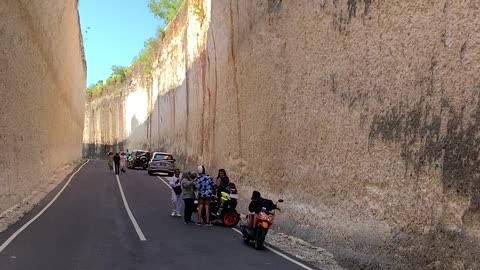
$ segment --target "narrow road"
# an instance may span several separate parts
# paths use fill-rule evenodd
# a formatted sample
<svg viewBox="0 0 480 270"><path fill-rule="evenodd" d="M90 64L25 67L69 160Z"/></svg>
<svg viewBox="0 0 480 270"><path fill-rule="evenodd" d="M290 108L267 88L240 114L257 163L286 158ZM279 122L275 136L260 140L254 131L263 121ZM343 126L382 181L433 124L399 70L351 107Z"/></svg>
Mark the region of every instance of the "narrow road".
<svg viewBox="0 0 480 270"><path fill-rule="evenodd" d="M192 225L184 225L182 218L171 217L170 190L158 177L148 176L144 170L130 170L120 175L120 182L131 212L146 240L141 241L131 219L127 213L115 175L107 171L105 161L89 161L73 178L53 204L13 240L0 254L0 269L38 270L129 269L239 269L268 269L281 270L302 268L268 250L258 251L244 244L240 236L232 230L218 226L208 227ZM42 210L63 187L65 181L19 222L0 234L0 245L5 243L7 239Z"/></svg>

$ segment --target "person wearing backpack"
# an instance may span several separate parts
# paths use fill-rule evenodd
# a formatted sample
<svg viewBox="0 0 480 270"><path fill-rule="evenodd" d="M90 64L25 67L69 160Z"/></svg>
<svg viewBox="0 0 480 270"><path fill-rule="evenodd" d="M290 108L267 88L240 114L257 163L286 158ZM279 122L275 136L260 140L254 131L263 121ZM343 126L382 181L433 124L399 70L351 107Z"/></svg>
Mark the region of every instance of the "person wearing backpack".
<svg viewBox="0 0 480 270"><path fill-rule="evenodd" d="M179 217L181 216L182 198L181 196L182 192L180 174L180 170L175 168L174 175L169 179L169 183L172 188L172 200L173 210L171 214L171 216L175 216Z"/></svg>

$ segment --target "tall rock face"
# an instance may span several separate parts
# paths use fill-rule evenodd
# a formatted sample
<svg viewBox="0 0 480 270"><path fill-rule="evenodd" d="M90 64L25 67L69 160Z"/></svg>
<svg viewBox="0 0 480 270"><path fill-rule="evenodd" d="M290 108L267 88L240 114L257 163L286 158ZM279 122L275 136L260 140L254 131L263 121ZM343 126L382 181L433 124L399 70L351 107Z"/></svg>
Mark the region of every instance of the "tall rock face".
<svg viewBox="0 0 480 270"><path fill-rule="evenodd" d="M174 152L180 167L190 168L199 163L205 164L213 176L218 168L225 168L246 199L254 188L274 199L281 197L287 201L277 223L280 228L330 248L346 265L367 263L372 267L387 267L451 269L460 265L468 269L480 268L472 252L478 247L474 240L480 237L480 163L479 159L480 71L480 1L408 1L330 0L303 1L285 0L231 1L191 1L187 2L159 42L151 76L144 76L140 71L124 85L121 95L108 94L88 101L84 140L85 155L102 154L111 149L141 148ZM445 248L446 243L454 248Z"/></svg>
<svg viewBox="0 0 480 270"><path fill-rule="evenodd" d="M66 164L82 159L82 136L83 132L86 77L86 69L76 1L2 0L0 6L0 152L0 213L25 199L44 185L49 183L56 169Z"/></svg>

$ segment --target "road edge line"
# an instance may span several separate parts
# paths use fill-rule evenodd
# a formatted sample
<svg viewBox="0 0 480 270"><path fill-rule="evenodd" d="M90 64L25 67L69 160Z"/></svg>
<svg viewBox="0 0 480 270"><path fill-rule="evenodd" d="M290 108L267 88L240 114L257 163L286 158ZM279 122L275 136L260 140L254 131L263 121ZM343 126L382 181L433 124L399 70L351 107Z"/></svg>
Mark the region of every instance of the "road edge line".
<svg viewBox="0 0 480 270"><path fill-rule="evenodd" d="M21 233L32 223L42 215L58 198L69 184L73 178L90 160L88 160L82 164L69 178L65 184L62 188L45 207L36 215L30 220L21 227L6 240L0 247L0 253Z"/></svg>
<svg viewBox="0 0 480 270"><path fill-rule="evenodd" d="M140 240L141 241L146 241L146 239L134 216L133 215L132 211L131 211L125 196L123 190L120 180L119 175L116 175L117 182L119 187L122 199L124 203L124 206L131 221L135 229Z"/></svg>
<svg viewBox="0 0 480 270"><path fill-rule="evenodd" d="M278 255L283 258L307 270L315 270L315 269L308 266L286 255L281 252L280 252L275 249L268 246L269 245L264 245L264 247ZM235 228L230 228L234 231L241 235L243 235L241 231Z"/></svg>

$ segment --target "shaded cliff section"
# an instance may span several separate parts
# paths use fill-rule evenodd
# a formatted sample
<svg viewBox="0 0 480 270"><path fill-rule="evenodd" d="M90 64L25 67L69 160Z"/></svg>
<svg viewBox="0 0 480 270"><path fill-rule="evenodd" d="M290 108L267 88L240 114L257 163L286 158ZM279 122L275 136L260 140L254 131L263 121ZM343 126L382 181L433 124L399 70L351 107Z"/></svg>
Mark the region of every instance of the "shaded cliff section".
<svg viewBox="0 0 480 270"><path fill-rule="evenodd" d="M100 153L108 149L141 148L174 152L181 167L191 169L195 164L204 163L213 175L218 168L225 168L241 188L246 200L254 187L270 198L283 197L287 202L277 220L280 229L329 248L347 268L359 266L369 269L452 269L458 267L473 269L480 267L476 255L480 233L480 218L478 156L478 122L480 74L480 36L476 35L480 30L480 4L473 1L406 1L330 0L307 1L279 0L235 1L188 1L159 43L151 77L136 75L124 85L121 96L107 95L87 102L87 122L84 140L86 153Z"/></svg>
<svg viewBox="0 0 480 270"><path fill-rule="evenodd" d="M0 91L0 149L2 153L0 160L0 213L22 201L49 183L55 171L59 168L82 158L82 136L83 132L86 77L86 67L77 7L78 1L43 1L7 0L0 3Z"/></svg>

